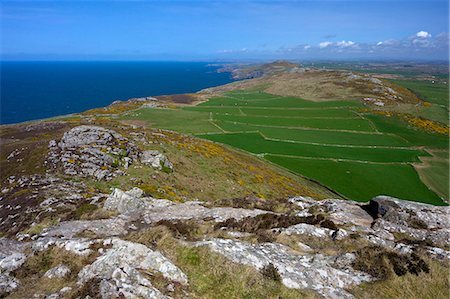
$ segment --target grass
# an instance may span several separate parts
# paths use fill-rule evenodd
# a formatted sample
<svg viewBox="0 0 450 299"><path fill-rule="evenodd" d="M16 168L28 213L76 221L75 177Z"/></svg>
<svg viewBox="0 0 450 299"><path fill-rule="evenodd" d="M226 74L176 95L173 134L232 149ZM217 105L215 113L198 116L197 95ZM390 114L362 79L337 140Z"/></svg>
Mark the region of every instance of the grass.
<svg viewBox="0 0 450 299"><path fill-rule="evenodd" d="M430 148L448 148L449 144L449 137L441 134L436 134L432 133L410 126L405 121L395 117L385 117L387 116L369 114L364 116L373 122L380 132L394 134L406 140L410 143L417 146L426 146Z"/></svg>
<svg viewBox="0 0 450 299"><path fill-rule="evenodd" d="M278 128L245 124L240 124L229 122L222 122L216 121L215 123L227 132L253 132L258 131L266 137L269 138L304 142L341 145L372 146L384 146L407 147L412 145L404 139L396 135L380 134L369 134L356 132L330 131L299 128Z"/></svg>
<svg viewBox="0 0 450 299"><path fill-rule="evenodd" d="M57 292L62 288L68 286L76 289L77 274L84 266L93 262L97 255L95 253L88 256L83 256L77 255L63 249L58 248L54 246L45 251L35 253L27 258L26 263L15 272L15 277L19 279L21 286L18 290L8 295L8 298L18 298L31 298L36 294L49 294ZM61 264L65 264L72 271L67 277L59 279L49 279L42 276L48 270ZM68 298L72 298L72 294L68 293Z"/></svg>
<svg viewBox="0 0 450 299"><path fill-rule="evenodd" d="M193 111L185 111L178 109L159 109L147 108L132 113L125 116L125 119L130 119L145 120L153 127L158 128L162 128L184 133L222 132L208 120L210 119L209 113Z"/></svg>
<svg viewBox="0 0 450 299"><path fill-rule="evenodd" d="M273 156L270 155L265 158L275 163L283 166L295 172L300 173L312 179L316 180L349 198L362 202L367 201L375 196L382 194L410 200L423 202L438 205L444 205L443 201L422 182L417 173L411 165L405 164L372 164L352 162L342 162L326 160L316 160L297 158L292 158Z"/></svg>
<svg viewBox="0 0 450 299"><path fill-rule="evenodd" d="M279 116L284 117L354 117L357 115L354 111L347 109L341 109L321 108L323 109L316 108L312 108L304 109L306 108L276 109L271 108L268 112L268 108L242 108L243 113L250 116L266 116L269 114L275 117Z"/></svg>
<svg viewBox="0 0 450 299"><path fill-rule="evenodd" d="M128 176L119 176L107 182L101 181L88 180L88 185L105 193L111 192L110 187L129 189L135 186L139 187L152 196L159 198L165 198L176 201L182 201L193 198L209 202L229 198L240 198L251 195L260 197L273 199L300 194L317 198L333 195L321 187L274 165L269 165L259 158L207 141L171 132L156 132L152 134L150 130L147 135L152 146L143 146L143 149L155 149L165 154L174 166L173 172L167 173L145 166L131 165L127 172Z"/></svg>
<svg viewBox="0 0 450 299"><path fill-rule="evenodd" d="M430 267L430 272L417 275L409 273L402 276L395 276L387 280L377 281L369 283L364 283L351 289L350 291L356 298L365 299L379 298L380 299L414 299L418 298L429 299L444 299L448 298L449 290L449 283L448 268L444 266L437 261L431 260L427 260Z"/></svg>
<svg viewBox="0 0 450 299"><path fill-rule="evenodd" d="M419 175L424 182L434 191L438 194L443 198L449 198L449 160L448 151L431 151L432 155L431 157L420 157L424 164L415 164L416 169Z"/></svg>
<svg viewBox="0 0 450 299"><path fill-rule="evenodd" d="M256 154L263 154L267 153L272 154L319 158L342 159L366 161L373 162L415 162L419 161L417 156L430 155L422 151L411 149L368 148L356 147L346 147L317 145L268 140L263 138L259 133L233 133L231 134L219 134L197 135L203 138L237 147Z"/></svg>
<svg viewBox="0 0 450 299"><path fill-rule="evenodd" d="M448 84L439 83L439 82L432 83L431 81L417 80L390 80L394 83L409 89L418 95L422 99L432 103L447 107L448 109L449 103L449 88Z"/></svg>
<svg viewBox="0 0 450 299"><path fill-rule="evenodd" d="M324 108L337 107L341 108L346 107L361 107L362 105L356 101L339 101L317 102L313 102L294 97L277 97L273 96L265 98L260 96L262 94L253 94L249 93L244 95L238 96L221 97L213 98L206 102L199 104L198 107L209 106L227 106L234 107L232 106L249 107L287 107L320 108Z"/></svg>
<svg viewBox="0 0 450 299"><path fill-rule="evenodd" d="M213 116L213 120L234 122L248 124L271 126L296 127L311 128L324 129L341 130L372 132L374 129L368 120L361 118L335 118L331 116L328 118L288 118L264 116L255 116L233 115L217 114Z"/></svg>

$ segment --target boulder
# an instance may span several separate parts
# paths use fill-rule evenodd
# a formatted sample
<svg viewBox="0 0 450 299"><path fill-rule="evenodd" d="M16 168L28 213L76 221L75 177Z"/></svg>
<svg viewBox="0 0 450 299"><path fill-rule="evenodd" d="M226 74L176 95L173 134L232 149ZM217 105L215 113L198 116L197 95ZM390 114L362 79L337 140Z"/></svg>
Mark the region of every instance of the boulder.
<svg viewBox="0 0 450 299"><path fill-rule="evenodd" d="M43 276L49 279L58 279L63 278L68 276L71 272L70 268L63 264L61 264L48 270Z"/></svg>
<svg viewBox="0 0 450 299"><path fill-rule="evenodd" d="M117 188L110 194L104 204L103 208L106 210L111 210L116 211L123 214L126 213L136 213L143 212L150 205L149 201L142 197L144 192L140 189L135 187L135 188L125 192Z"/></svg>
<svg viewBox="0 0 450 299"><path fill-rule="evenodd" d="M6 297L9 293L13 291L19 287L19 283L18 280L8 275L9 274L0 273L0 297Z"/></svg>
<svg viewBox="0 0 450 299"><path fill-rule="evenodd" d="M162 170L171 171L173 170L173 166L172 164L165 155L156 150L145 150L147 151L143 151L140 159L143 164L149 165L156 169Z"/></svg>
<svg viewBox="0 0 450 299"><path fill-rule="evenodd" d="M93 279L100 279L100 291L102 298L110 298L124 296L128 298L142 297L143 298L166 298L159 290L153 287L151 283L141 272L148 273L148 271L160 272L166 279L183 284L187 284L188 280L186 275L168 259L159 252L150 249L144 245L114 238L103 241L105 246L112 246L106 251L91 264L84 267L78 274L78 283L82 285Z"/></svg>

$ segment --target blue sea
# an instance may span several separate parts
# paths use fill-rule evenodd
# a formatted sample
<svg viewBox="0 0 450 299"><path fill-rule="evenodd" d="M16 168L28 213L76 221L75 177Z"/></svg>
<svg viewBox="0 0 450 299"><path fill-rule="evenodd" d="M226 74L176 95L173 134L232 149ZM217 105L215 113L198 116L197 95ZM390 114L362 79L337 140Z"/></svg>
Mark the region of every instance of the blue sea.
<svg viewBox="0 0 450 299"><path fill-rule="evenodd" d="M216 68L208 66L208 63L196 62L99 62L42 62L2 62L1 71L0 99L1 103L0 124L14 123L85 111L92 108L105 106L116 100L125 100L136 97L195 92L205 88L230 83L232 79L229 73L217 73Z"/></svg>

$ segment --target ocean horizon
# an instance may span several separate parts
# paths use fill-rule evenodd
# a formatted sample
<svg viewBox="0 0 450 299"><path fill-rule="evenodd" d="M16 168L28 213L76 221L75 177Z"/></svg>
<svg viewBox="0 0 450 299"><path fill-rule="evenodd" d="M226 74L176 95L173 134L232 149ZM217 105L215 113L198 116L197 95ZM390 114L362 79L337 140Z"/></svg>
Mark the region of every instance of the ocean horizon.
<svg viewBox="0 0 450 299"><path fill-rule="evenodd" d="M217 73L217 67L209 66L209 62L130 61L129 61L1 61L0 124L9 124L52 117L62 115L81 112L93 108L106 106L115 101L141 97L196 92L202 89L225 84L233 81L229 73Z"/></svg>

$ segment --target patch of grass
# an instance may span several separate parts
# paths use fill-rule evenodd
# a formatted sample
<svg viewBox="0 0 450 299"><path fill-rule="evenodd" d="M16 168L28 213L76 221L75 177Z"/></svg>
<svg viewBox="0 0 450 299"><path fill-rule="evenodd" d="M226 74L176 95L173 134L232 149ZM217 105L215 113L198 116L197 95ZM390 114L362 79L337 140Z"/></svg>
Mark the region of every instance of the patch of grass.
<svg viewBox="0 0 450 299"><path fill-rule="evenodd" d="M230 218L225 221L217 223L214 228L218 229L224 227L238 230L244 232L254 233L260 230L265 230L275 228L284 228L301 223L305 223L313 225L318 224L331 225L329 220L326 220L324 216L320 214L312 216L308 216L304 217L288 215L284 214L274 214L269 213L265 214L260 214L256 216L252 217L247 217L241 220L237 220L233 218Z"/></svg>
<svg viewBox="0 0 450 299"><path fill-rule="evenodd" d="M215 121L216 124L226 131L231 132L253 132L257 131L264 135L265 137L280 140L286 140L325 144L348 145L377 146L386 146L407 147L412 145L402 138L394 135L380 134L366 134L355 132L322 131L310 129L296 128L278 128L263 126L257 126L249 124L240 124L231 122Z"/></svg>
<svg viewBox="0 0 450 299"><path fill-rule="evenodd" d="M438 83L440 82L434 82L422 80L390 80L394 83L407 88L411 90L424 100L437 104L448 107L449 105L449 88L448 84Z"/></svg>
<svg viewBox="0 0 450 299"><path fill-rule="evenodd" d="M98 209L98 206L93 204L92 204L87 203L80 206L74 211L73 212L69 218L76 220L77 220L81 219L84 215L88 214L92 214L94 211Z"/></svg>
<svg viewBox="0 0 450 299"><path fill-rule="evenodd" d="M190 111L179 109L168 109L146 108L147 109L142 109L123 116L123 119L134 119L147 121L153 128L162 128L172 130L183 133L221 132L221 130L219 129L210 122L210 114L207 112Z"/></svg>
<svg viewBox="0 0 450 299"><path fill-rule="evenodd" d="M234 133L230 134L219 134L197 135L203 138L213 141L222 143L237 147L256 154L271 154L318 158L342 159L366 161L373 162L419 162L418 156L429 156L429 154L423 151L414 149L375 148L355 147L326 146L311 144L296 143L280 141L268 140L264 138L259 133Z"/></svg>
<svg viewBox="0 0 450 299"><path fill-rule="evenodd" d="M352 266L357 270L365 272L376 278L385 280L392 277L393 275L402 276L408 273L416 275L422 273L429 273L429 267L427 263L415 253L409 254L401 254L391 251L387 251L383 247L369 246L361 249L356 252L356 258Z"/></svg>
<svg viewBox="0 0 450 299"><path fill-rule="evenodd" d="M409 126L407 122L396 117L389 117L381 115L377 115L370 114L364 116L371 120L375 125L380 132L394 134L403 138L412 144L418 146L425 146L428 148L441 148L448 149L449 144L449 140L448 136L427 132L411 126Z"/></svg>
<svg viewBox="0 0 450 299"><path fill-rule="evenodd" d="M54 217L49 216L45 218L40 222L32 226L31 226L26 230L21 233L27 234L34 235L40 234L44 229L55 225L59 223L59 219Z"/></svg>
<svg viewBox="0 0 450 299"><path fill-rule="evenodd" d="M449 166L448 151L431 151L432 157L420 157L423 163L414 165L422 180L426 184L434 191L444 199L450 199L449 190Z"/></svg>
<svg viewBox="0 0 450 299"><path fill-rule="evenodd" d="M8 298L32 298L34 294L42 293L47 294L53 293L58 291L63 287L68 286L76 288L77 274L84 266L93 262L97 256L97 254L93 254L88 256L83 256L77 255L63 249L55 247L50 247L48 250L35 253L28 257L24 265L14 272L14 276L18 278L21 283L18 289L8 296ZM65 264L72 271L67 277L60 279L48 279L42 276L46 271L61 264Z"/></svg>
<svg viewBox="0 0 450 299"><path fill-rule="evenodd" d="M279 273L277 268L271 263L267 264L269 265L264 266L261 270L261 274L265 277L274 281L281 281L281 277Z"/></svg>
<svg viewBox="0 0 450 299"><path fill-rule="evenodd" d="M371 298L388 299L415 299L419 298L440 299L444 299L448 298L450 284L449 283L448 268L437 261L433 260L425 260L429 266L429 273L421 273L417 275L409 273L402 276L393 276L387 280L377 281L369 283L364 283L349 290L356 298L367 299Z"/></svg>
<svg viewBox="0 0 450 299"><path fill-rule="evenodd" d="M420 179L417 173L412 166L403 164L374 164L350 162L344 162L282 157L269 155L265 158L295 172L300 173L310 178L320 182L332 188L341 194L354 200L365 202L378 195L383 194L399 198L428 203L436 205L445 205L441 198L429 189Z"/></svg>
<svg viewBox="0 0 450 299"><path fill-rule="evenodd" d="M324 129L341 130L358 131L371 132L375 130L366 119L360 118L335 118L330 115L329 118L290 118L266 116L255 116L233 115L215 114L212 118L216 121L225 121L246 124L269 126L279 126L292 128L296 127ZM270 115L269 111L268 115Z"/></svg>

